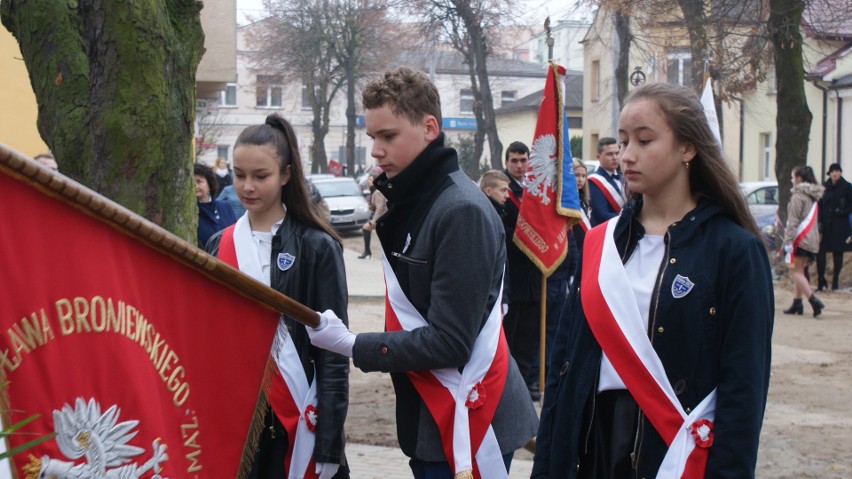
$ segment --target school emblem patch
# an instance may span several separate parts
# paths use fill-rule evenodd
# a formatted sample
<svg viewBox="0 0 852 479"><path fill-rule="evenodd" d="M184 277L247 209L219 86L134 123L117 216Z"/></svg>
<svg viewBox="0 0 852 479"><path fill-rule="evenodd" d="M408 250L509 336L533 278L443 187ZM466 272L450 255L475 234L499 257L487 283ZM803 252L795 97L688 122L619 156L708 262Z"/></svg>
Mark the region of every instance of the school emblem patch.
<svg viewBox="0 0 852 479"><path fill-rule="evenodd" d="M288 253L279 253L276 261L277 265L281 271L285 271L289 269L293 265L295 261L295 256Z"/></svg>
<svg viewBox="0 0 852 479"><path fill-rule="evenodd" d="M672 295L675 299L679 299L685 297L692 289L695 284L688 279L690 278L677 274L672 284L671 291Z"/></svg>

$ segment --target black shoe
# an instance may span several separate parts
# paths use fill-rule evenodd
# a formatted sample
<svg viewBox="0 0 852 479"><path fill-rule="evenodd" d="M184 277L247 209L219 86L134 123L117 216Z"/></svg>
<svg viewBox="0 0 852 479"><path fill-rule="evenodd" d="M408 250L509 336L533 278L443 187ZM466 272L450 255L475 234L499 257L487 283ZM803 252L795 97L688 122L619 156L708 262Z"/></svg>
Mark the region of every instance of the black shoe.
<svg viewBox="0 0 852 479"><path fill-rule="evenodd" d="M801 298L797 299L794 299L792 305L787 309L783 310L783 314L794 314L803 315L804 308L803 303Z"/></svg>
<svg viewBox="0 0 852 479"><path fill-rule="evenodd" d="M828 287L827 281L823 278L819 278L821 279L818 279L818 286L817 291L820 292L825 291Z"/></svg>
<svg viewBox="0 0 852 479"><path fill-rule="evenodd" d="M808 300L811 305L813 309L813 315L816 319L821 313L821 312L825 307L824 303L821 302L815 295L811 295Z"/></svg>
<svg viewBox="0 0 852 479"><path fill-rule="evenodd" d="M364 259L370 257L371 257L371 252L367 251L358 256L358 259Z"/></svg>

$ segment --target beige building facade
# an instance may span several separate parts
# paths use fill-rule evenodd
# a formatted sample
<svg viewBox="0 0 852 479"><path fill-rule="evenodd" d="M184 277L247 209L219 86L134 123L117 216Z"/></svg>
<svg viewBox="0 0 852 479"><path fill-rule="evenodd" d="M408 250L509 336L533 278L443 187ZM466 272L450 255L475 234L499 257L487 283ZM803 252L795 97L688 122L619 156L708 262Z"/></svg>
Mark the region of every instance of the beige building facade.
<svg viewBox="0 0 852 479"><path fill-rule="evenodd" d="M0 28L0 77L0 100L3 107L0 117L0 141L28 156L32 156L48 150L37 129L37 105L35 96L29 82L29 75L24 64L17 41L5 28ZM199 65L196 76L197 98L201 99L200 104L205 106L198 111L206 110L205 96L217 97L229 82L236 82L236 0L211 0L205 2L201 15L202 26L205 33L205 52Z"/></svg>
<svg viewBox="0 0 852 479"><path fill-rule="evenodd" d="M42 152L46 152L48 148L38 133L37 124L37 106L36 99L29 81L29 76L17 42L13 35L4 28L0 28L0 69L3 73L0 77L0 102L3 106L0 116L0 142L28 156L32 157Z"/></svg>
<svg viewBox="0 0 852 479"><path fill-rule="evenodd" d="M808 104L813 116L807 162L822 179L830 163L840 162L844 168L852 168L852 103L844 98L852 99L852 57L849 53L852 46L852 19L821 25L806 13L802 26L804 41L804 59L807 76L805 87ZM756 81L753 88L723 103L722 120L723 150L730 166L741 181L774 180L776 130L775 126L776 104L774 73L771 67L765 81ZM594 158L597 139L607 136L617 137L618 106L615 97L614 73L617 55L612 12L599 8L592 26L584 39L584 158ZM665 23L665 28L647 29L634 20L631 28L644 34L634 42L630 52L630 71L640 68L646 82L668 81L692 87L689 73L692 63L686 30L675 22Z"/></svg>

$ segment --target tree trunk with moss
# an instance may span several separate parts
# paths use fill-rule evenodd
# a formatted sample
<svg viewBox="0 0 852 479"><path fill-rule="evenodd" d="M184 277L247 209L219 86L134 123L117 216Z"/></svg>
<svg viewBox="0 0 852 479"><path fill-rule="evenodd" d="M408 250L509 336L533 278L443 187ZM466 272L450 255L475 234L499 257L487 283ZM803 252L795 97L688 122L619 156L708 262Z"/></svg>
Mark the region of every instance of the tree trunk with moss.
<svg viewBox="0 0 852 479"><path fill-rule="evenodd" d="M38 130L54 154L63 173L191 242L195 242L197 218L192 176L192 144L195 107L195 73L202 54L204 37L199 18L201 3L193 0L68 0L1 0L0 11L3 24L18 40L38 105Z"/></svg>
<svg viewBox="0 0 852 479"><path fill-rule="evenodd" d="M804 4L801 0L770 0L770 35L774 50L777 93L776 98L777 112L776 117L775 172L779 187L779 206L778 213L784 225L786 221L786 208L791 195L791 173L794 168L806 164L812 115L807 104L804 86L803 40L801 34L800 25Z"/></svg>

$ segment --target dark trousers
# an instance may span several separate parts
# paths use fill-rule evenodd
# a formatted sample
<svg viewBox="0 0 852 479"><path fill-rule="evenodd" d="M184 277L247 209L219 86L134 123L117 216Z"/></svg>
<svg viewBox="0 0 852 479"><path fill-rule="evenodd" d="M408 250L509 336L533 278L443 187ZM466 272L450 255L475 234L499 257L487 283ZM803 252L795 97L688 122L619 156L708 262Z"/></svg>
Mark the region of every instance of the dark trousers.
<svg viewBox="0 0 852 479"><path fill-rule="evenodd" d="M504 332L511 355L515 360L522 376L528 386L532 384L531 372L534 358L538 349L540 313L540 303L536 301L517 301L510 302L508 312L504 319Z"/></svg>
<svg viewBox="0 0 852 479"><path fill-rule="evenodd" d="M598 393L595 399L594 413L588 440L588 448L581 454L577 477L581 479L620 479L633 477L631 454L633 450L639 409L628 390L613 390Z"/></svg>
<svg viewBox="0 0 852 479"><path fill-rule="evenodd" d="M453 479L453 475L447 462L427 462L412 458L409 462L411 468L415 479ZM503 455L503 460L507 471L509 472L514 452Z"/></svg>
<svg viewBox="0 0 852 479"><path fill-rule="evenodd" d="M818 287L827 287L828 285L825 278L826 262L826 258L827 252L821 248L817 255L817 265ZM839 277L843 264L843 252L832 252L833 256L833 272L832 289L838 289Z"/></svg>

